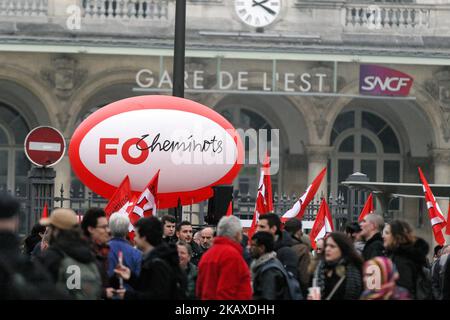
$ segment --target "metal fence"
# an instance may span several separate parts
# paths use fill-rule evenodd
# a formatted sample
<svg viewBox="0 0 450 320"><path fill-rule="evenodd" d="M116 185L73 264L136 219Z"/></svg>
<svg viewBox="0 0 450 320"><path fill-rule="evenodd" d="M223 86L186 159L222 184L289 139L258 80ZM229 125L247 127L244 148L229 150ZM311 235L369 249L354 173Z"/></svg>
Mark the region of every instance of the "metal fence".
<svg viewBox="0 0 450 320"><path fill-rule="evenodd" d="M49 169L34 169L30 170L26 195L15 194L21 203L19 234L28 234L35 223L39 221L44 205L47 204L49 211L58 207L72 208L77 214L82 216L91 207L105 207L108 201L92 192L84 190L70 190L69 196L64 196L66 188L62 185L57 190L54 185L54 171ZM327 200L336 230L343 231L347 222L356 221L368 195L367 191L348 188L346 195L341 193L336 197L330 194ZM233 214L244 220L252 220L255 207L255 198L248 194L242 194L236 189L233 195ZM208 201L198 203L183 207L182 219L191 221L195 225L205 225L205 217L207 213ZM281 216L293 206L298 199L297 195L280 194L275 193L273 198L274 204L274 213ZM324 194L314 198L307 207L302 220L308 222L310 228L317 214ZM157 216L167 214L167 210L158 210Z"/></svg>
<svg viewBox="0 0 450 320"><path fill-rule="evenodd" d="M348 206L344 200L344 196L341 194L334 198L331 194L326 200L333 218L334 225L336 230L343 230L347 222L350 218L348 215ZM243 195L236 190L233 196L233 215L237 216L242 220L252 220L255 209L255 198L248 194ZM198 203L183 207L183 219L192 221L198 216L198 225L204 225L205 217L207 213L208 201ZM292 207L298 199L298 196L294 195L290 196L286 194L278 195L276 192L273 197L273 202L274 212L281 217L285 212L292 208ZM303 217L303 221L314 221L320 207L323 195L314 198L307 207Z"/></svg>

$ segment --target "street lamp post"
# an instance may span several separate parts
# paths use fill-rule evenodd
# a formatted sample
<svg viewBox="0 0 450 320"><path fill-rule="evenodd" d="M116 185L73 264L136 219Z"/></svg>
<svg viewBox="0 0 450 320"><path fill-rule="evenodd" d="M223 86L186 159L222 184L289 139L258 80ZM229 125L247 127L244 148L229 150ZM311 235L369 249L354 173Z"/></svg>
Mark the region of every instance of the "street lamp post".
<svg viewBox="0 0 450 320"><path fill-rule="evenodd" d="M186 9L186 0L176 0L175 23L174 48L173 80L173 85L172 96L184 98L184 83L185 61L185 31ZM177 222L180 222L182 218L182 206L179 199L177 208L169 208L169 214L174 215L176 218Z"/></svg>
<svg viewBox="0 0 450 320"><path fill-rule="evenodd" d="M173 88L172 95L174 96L184 98L184 82L185 60L185 31L186 9L186 0L176 0L175 25L174 55L173 74Z"/></svg>

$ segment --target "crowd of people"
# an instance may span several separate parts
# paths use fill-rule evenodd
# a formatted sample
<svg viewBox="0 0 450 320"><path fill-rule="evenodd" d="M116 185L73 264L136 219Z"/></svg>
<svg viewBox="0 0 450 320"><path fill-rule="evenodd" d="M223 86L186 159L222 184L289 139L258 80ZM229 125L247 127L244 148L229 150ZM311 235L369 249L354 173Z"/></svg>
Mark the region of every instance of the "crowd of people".
<svg viewBox="0 0 450 320"><path fill-rule="evenodd" d="M303 232L301 221L295 218L282 223L278 215L271 213L260 216L255 234L250 239L243 232L241 221L235 216L223 216L217 226L207 226L195 232L192 224L187 221L177 222L174 216L150 217L140 219L134 226L134 237L130 240L130 221L127 215L117 212L108 217L101 208L91 208L85 213L80 224L74 210L63 208L54 209L48 218L41 219L26 239L20 239L17 234L19 202L10 195L2 194L0 198L0 299L68 299L95 300L99 299L152 300L303 300L448 300L450 285L450 246L435 247L432 261L427 258L430 248L426 241L416 236L410 225L404 221L394 220L387 223L378 214L368 214L361 223L349 223L344 232L331 232L312 243Z"/></svg>

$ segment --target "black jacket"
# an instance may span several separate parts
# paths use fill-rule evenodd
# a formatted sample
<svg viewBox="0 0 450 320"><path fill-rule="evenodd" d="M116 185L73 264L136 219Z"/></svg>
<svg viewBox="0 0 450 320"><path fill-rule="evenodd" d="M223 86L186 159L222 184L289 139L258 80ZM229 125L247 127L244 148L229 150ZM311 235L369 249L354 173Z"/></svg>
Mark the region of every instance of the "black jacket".
<svg viewBox="0 0 450 320"><path fill-rule="evenodd" d="M298 262L297 269L299 280L300 285L304 296L307 296L307 290L311 276L308 271L308 268L311 262L312 257L308 246L302 242L302 240L292 236L293 243L292 248L298 257Z"/></svg>
<svg viewBox="0 0 450 320"><path fill-rule="evenodd" d="M198 245L193 239L190 244L192 249L192 253L191 262L192 263L196 266L198 266L198 264L204 252L200 245Z"/></svg>
<svg viewBox="0 0 450 320"><path fill-rule="evenodd" d="M329 300L358 300L363 290L362 276L360 267L347 262L343 259L337 263L327 263L325 260L320 262L315 272L315 277L317 281L317 285L321 288L322 300L324 300L335 290ZM344 275L346 276L337 288L337 286Z"/></svg>
<svg viewBox="0 0 450 320"><path fill-rule="evenodd" d="M125 299L130 300L173 300L185 298L187 280L186 275L180 268L179 263L178 253L175 245L167 245L164 241L143 257L140 275L137 277L133 273L128 281L135 291L126 291L125 295Z"/></svg>
<svg viewBox="0 0 450 320"><path fill-rule="evenodd" d="M443 277L442 290L442 300L450 300L450 261L449 259L444 267L445 269Z"/></svg>
<svg viewBox="0 0 450 320"><path fill-rule="evenodd" d="M171 236L163 237L163 241L164 241L168 244L176 244L178 240L178 238L174 235L175 236Z"/></svg>
<svg viewBox="0 0 450 320"><path fill-rule="evenodd" d="M253 298L256 300L281 300L285 299L289 294L288 288L285 277L282 272L278 269L274 267L270 267L262 272L261 272L264 266L274 260L281 264L276 258L267 261L257 267L253 270L254 274L253 281Z"/></svg>
<svg viewBox="0 0 450 320"><path fill-rule="evenodd" d="M20 252L19 241L15 234L8 232L0 232L0 300L9 299L7 300L36 299L70 299L67 294L57 289L50 276L43 266L37 261L30 261L29 256L25 256Z"/></svg>
<svg viewBox="0 0 450 320"><path fill-rule="evenodd" d="M387 256L391 259L396 266L399 273L399 278L396 282L398 286L405 288L410 292L412 297L415 297L417 275L422 272L423 267L427 267L427 260L426 255L427 255L429 246L423 239L417 238L414 244L402 245L395 249L387 252Z"/></svg>
<svg viewBox="0 0 450 320"><path fill-rule="evenodd" d="M373 236L367 241L364 247L362 254L365 261L367 261L378 256L384 256L384 248L383 241L381 233L377 233Z"/></svg>
<svg viewBox="0 0 450 320"><path fill-rule="evenodd" d="M448 290L450 289L447 276L450 271L449 268L449 263L450 259L448 254L444 254L439 257L433 264L431 268L431 276L433 296L433 300L443 300L444 288L447 292L447 297L449 293Z"/></svg>
<svg viewBox="0 0 450 320"><path fill-rule="evenodd" d="M109 277L108 274L109 266L108 268L109 260L108 262L109 248L108 244L99 245L91 241L90 242L90 247L91 251L95 258L95 261L101 277L102 281L103 293L102 297L106 299L106 288L113 286L112 281L116 277Z"/></svg>
<svg viewBox="0 0 450 320"><path fill-rule="evenodd" d="M294 244L293 240L289 233L283 230L275 242L274 246L274 250L277 254L277 257L283 265L287 271L291 272L298 280L299 278L298 271L297 266L298 268L299 257L296 253L292 247Z"/></svg>
<svg viewBox="0 0 450 320"><path fill-rule="evenodd" d="M31 255L31 254L37 243L39 243L41 240L42 239L39 234L35 234L37 235L31 235L27 237L24 241L24 250L26 254Z"/></svg>
<svg viewBox="0 0 450 320"><path fill-rule="evenodd" d="M81 239L79 240L65 241L61 240L51 244L47 250L40 254L37 258L46 268L52 277L53 281L56 283L58 280L60 265L61 262L64 257L64 253L79 262L88 264L89 263L95 262L95 257L92 253L88 243Z"/></svg>
<svg viewBox="0 0 450 320"><path fill-rule="evenodd" d="M247 235L243 234L243 235L242 239L241 244L243 251L243 257L247 264L247 265L251 266L250 265L252 261L252 257L247 246L249 239Z"/></svg>

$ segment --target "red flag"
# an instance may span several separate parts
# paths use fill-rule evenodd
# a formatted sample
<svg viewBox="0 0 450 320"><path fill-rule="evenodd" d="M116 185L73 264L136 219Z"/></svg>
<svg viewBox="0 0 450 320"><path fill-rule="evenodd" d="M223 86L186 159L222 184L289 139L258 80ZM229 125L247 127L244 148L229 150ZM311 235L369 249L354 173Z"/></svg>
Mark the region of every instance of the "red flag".
<svg viewBox="0 0 450 320"><path fill-rule="evenodd" d="M132 231L128 233L128 237L129 237L131 243L134 245L134 241L135 233L136 232Z"/></svg>
<svg viewBox="0 0 450 320"><path fill-rule="evenodd" d="M273 201L272 188L270 172L270 160L268 154L266 153L265 159L262 167L261 174L262 176L263 174L263 184L262 188L264 197L264 201L265 213L268 212L273 212Z"/></svg>
<svg viewBox="0 0 450 320"><path fill-rule="evenodd" d="M48 218L48 208L47 201L44 205L44 206L41 217L44 218Z"/></svg>
<svg viewBox="0 0 450 320"><path fill-rule="evenodd" d="M364 206L362 210L358 219L358 222L361 222L365 217L365 216L374 212L373 197L372 193L370 193L369 197L368 197Z"/></svg>
<svg viewBox="0 0 450 320"><path fill-rule="evenodd" d="M233 203L234 202L230 201L226 214L226 216L231 216L233 213Z"/></svg>
<svg viewBox="0 0 450 320"><path fill-rule="evenodd" d="M160 170L155 174L137 200L132 211L132 213L136 214L140 217L148 217L156 214L157 204L157 194L159 174Z"/></svg>
<svg viewBox="0 0 450 320"><path fill-rule="evenodd" d="M313 226L309 235L312 247L316 250L316 244L317 240L324 238L327 233L334 231L334 227L332 219L329 208L324 198L322 201L317 215Z"/></svg>
<svg viewBox="0 0 450 320"><path fill-rule="evenodd" d="M314 197L325 175L326 171L326 167L322 169L322 170L308 187L305 192L300 198L294 205L294 206L283 215L281 219L283 223L291 218L297 217L297 219L301 220L308 205Z"/></svg>
<svg viewBox="0 0 450 320"><path fill-rule="evenodd" d="M446 233L448 235L450 235L450 221L449 217L450 213L450 203L449 201L449 206L447 218L447 222Z"/></svg>
<svg viewBox="0 0 450 320"><path fill-rule="evenodd" d="M128 215L130 222L128 230L128 235L131 242L132 243L134 243L135 230L134 226L136 223L141 217L137 214L131 211L133 210L138 198L136 195L133 195L131 200L120 210L123 211Z"/></svg>
<svg viewBox="0 0 450 320"><path fill-rule="evenodd" d="M129 178L127 175L123 180L110 199L104 210L108 219L112 213L119 211L130 199L131 197L131 190Z"/></svg>
<svg viewBox="0 0 450 320"><path fill-rule="evenodd" d="M139 214L133 212L133 210L135 206L138 199L137 195L133 195L132 199L128 202L124 206L121 210L121 212L127 213L130 220L130 226L129 231L130 231L134 230L133 226L135 225L137 221L142 217L138 215Z"/></svg>
<svg viewBox="0 0 450 320"><path fill-rule="evenodd" d="M273 206L272 189L270 173L270 161L267 153L264 162L260 172L260 178L255 206L255 209L251 226L248 231L249 242L256 231L257 225L259 219L259 215L268 213L273 211Z"/></svg>
<svg viewBox="0 0 450 320"><path fill-rule="evenodd" d="M425 200L427 204L428 212L434 235L436 242L440 245L445 245L445 239L443 235L442 230L446 225L446 221L438 204L436 200L420 167L418 168L419 172L420 178L422 182L425 195Z"/></svg>

